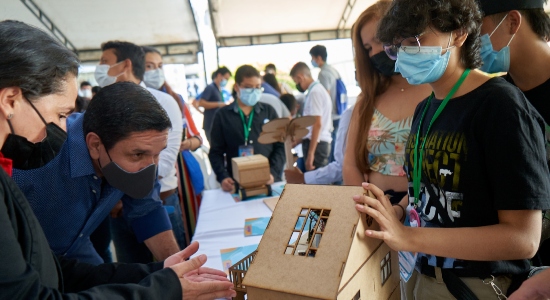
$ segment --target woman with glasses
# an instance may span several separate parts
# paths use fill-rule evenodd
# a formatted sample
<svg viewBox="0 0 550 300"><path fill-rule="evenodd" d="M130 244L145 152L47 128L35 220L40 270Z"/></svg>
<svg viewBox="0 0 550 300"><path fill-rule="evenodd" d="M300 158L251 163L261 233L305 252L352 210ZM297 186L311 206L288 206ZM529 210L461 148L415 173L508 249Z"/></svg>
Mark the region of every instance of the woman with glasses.
<svg viewBox="0 0 550 300"><path fill-rule="evenodd" d="M263 90L261 86L261 76L257 69L249 65L243 65L236 70L235 77L235 84L233 88L233 97L235 101L231 104L220 109L215 115L211 132L211 146L209 157L212 167L218 181L225 192L235 191L235 182L232 177L232 158L260 154L266 157L269 161L271 177L267 184L281 180L285 160L284 147L283 143L261 144L257 141L264 124L279 117L272 106L259 102Z"/></svg>
<svg viewBox="0 0 550 300"><path fill-rule="evenodd" d="M357 68L357 80L362 90L361 94L355 107L349 129L347 145L343 168L344 185L359 185L363 182L370 182L381 188L394 204L407 197L408 183L404 169L405 156L404 147L408 137L414 111L418 103L431 93L430 85L411 85L401 76L395 72L395 61L389 58L384 51L382 43L376 38L376 32L379 22L391 5L391 1L383 0L376 3L365 10L353 26L353 43L355 51L355 60Z"/></svg>
<svg viewBox="0 0 550 300"><path fill-rule="evenodd" d="M411 84L429 83L434 92L417 107L405 151L407 176L409 180L409 199L401 203L407 216L408 228L401 223L401 210L394 209L384 195L382 190L373 184L363 184L375 197L356 196L357 210L369 214L380 224L380 231L366 230L366 236L384 240L393 250L399 250L402 281L402 294L410 299L478 299L500 298L513 290L512 282L529 270L529 259L534 255L540 242L541 226L541 210L550 209L550 188L548 168L545 161L544 122L519 90L501 78L492 78L475 69L481 64L479 39L481 16L475 0L394 0L388 12L380 22L377 35L384 44L390 57L396 58L396 69Z"/></svg>

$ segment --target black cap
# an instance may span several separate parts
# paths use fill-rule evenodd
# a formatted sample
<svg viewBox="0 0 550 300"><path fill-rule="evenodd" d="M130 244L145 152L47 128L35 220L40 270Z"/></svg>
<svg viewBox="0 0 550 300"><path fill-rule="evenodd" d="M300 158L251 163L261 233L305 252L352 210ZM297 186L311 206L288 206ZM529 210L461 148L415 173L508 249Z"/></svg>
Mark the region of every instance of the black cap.
<svg viewBox="0 0 550 300"><path fill-rule="evenodd" d="M523 10L528 9L543 8L545 0L478 0L479 4L484 16L491 15L503 12L507 12L513 10Z"/></svg>

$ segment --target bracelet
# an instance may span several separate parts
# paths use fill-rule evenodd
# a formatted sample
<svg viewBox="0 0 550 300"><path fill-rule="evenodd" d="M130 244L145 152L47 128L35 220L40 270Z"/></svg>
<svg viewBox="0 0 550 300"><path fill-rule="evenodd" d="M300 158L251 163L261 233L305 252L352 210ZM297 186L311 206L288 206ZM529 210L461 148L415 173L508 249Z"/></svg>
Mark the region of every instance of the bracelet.
<svg viewBox="0 0 550 300"><path fill-rule="evenodd" d="M406 217L406 211L404 207L398 204L392 204L392 206L397 206L401 208L403 212L402 218L400 220L401 224L402 223L405 221Z"/></svg>

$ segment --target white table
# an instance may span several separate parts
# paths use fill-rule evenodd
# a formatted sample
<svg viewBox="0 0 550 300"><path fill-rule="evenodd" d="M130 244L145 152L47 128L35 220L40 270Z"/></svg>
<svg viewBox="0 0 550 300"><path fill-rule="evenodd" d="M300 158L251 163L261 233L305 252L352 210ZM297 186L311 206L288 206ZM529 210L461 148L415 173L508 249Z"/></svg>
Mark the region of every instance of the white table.
<svg viewBox="0 0 550 300"><path fill-rule="evenodd" d="M244 246L255 244L259 244L261 236L244 237L244 224L246 218L269 217L272 215L271 210L265 205L262 199L236 202L230 194L219 189L215 190L208 190L203 193L203 197L199 213L196 229L193 237L193 241L198 241L200 245L199 251L196 254L206 254L208 259L204 266L217 269L223 270L220 251L222 249ZM272 186L278 186L285 183L276 183Z"/></svg>

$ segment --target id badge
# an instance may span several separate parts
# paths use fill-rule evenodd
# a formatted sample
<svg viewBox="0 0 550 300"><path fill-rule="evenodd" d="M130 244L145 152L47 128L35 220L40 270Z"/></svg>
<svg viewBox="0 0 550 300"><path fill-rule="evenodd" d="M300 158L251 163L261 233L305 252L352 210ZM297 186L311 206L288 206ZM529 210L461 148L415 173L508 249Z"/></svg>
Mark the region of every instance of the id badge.
<svg viewBox="0 0 550 300"><path fill-rule="evenodd" d="M418 253L416 253L405 251L398 251L400 277L404 282L408 282L412 275L414 271L416 263ZM409 206L407 217L404 224L405 226L414 227L419 227L420 221L419 215L414 208Z"/></svg>
<svg viewBox="0 0 550 300"><path fill-rule="evenodd" d="M239 157L251 156L254 155L254 150L252 145L242 145L244 146L240 146L238 152Z"/></svg>

